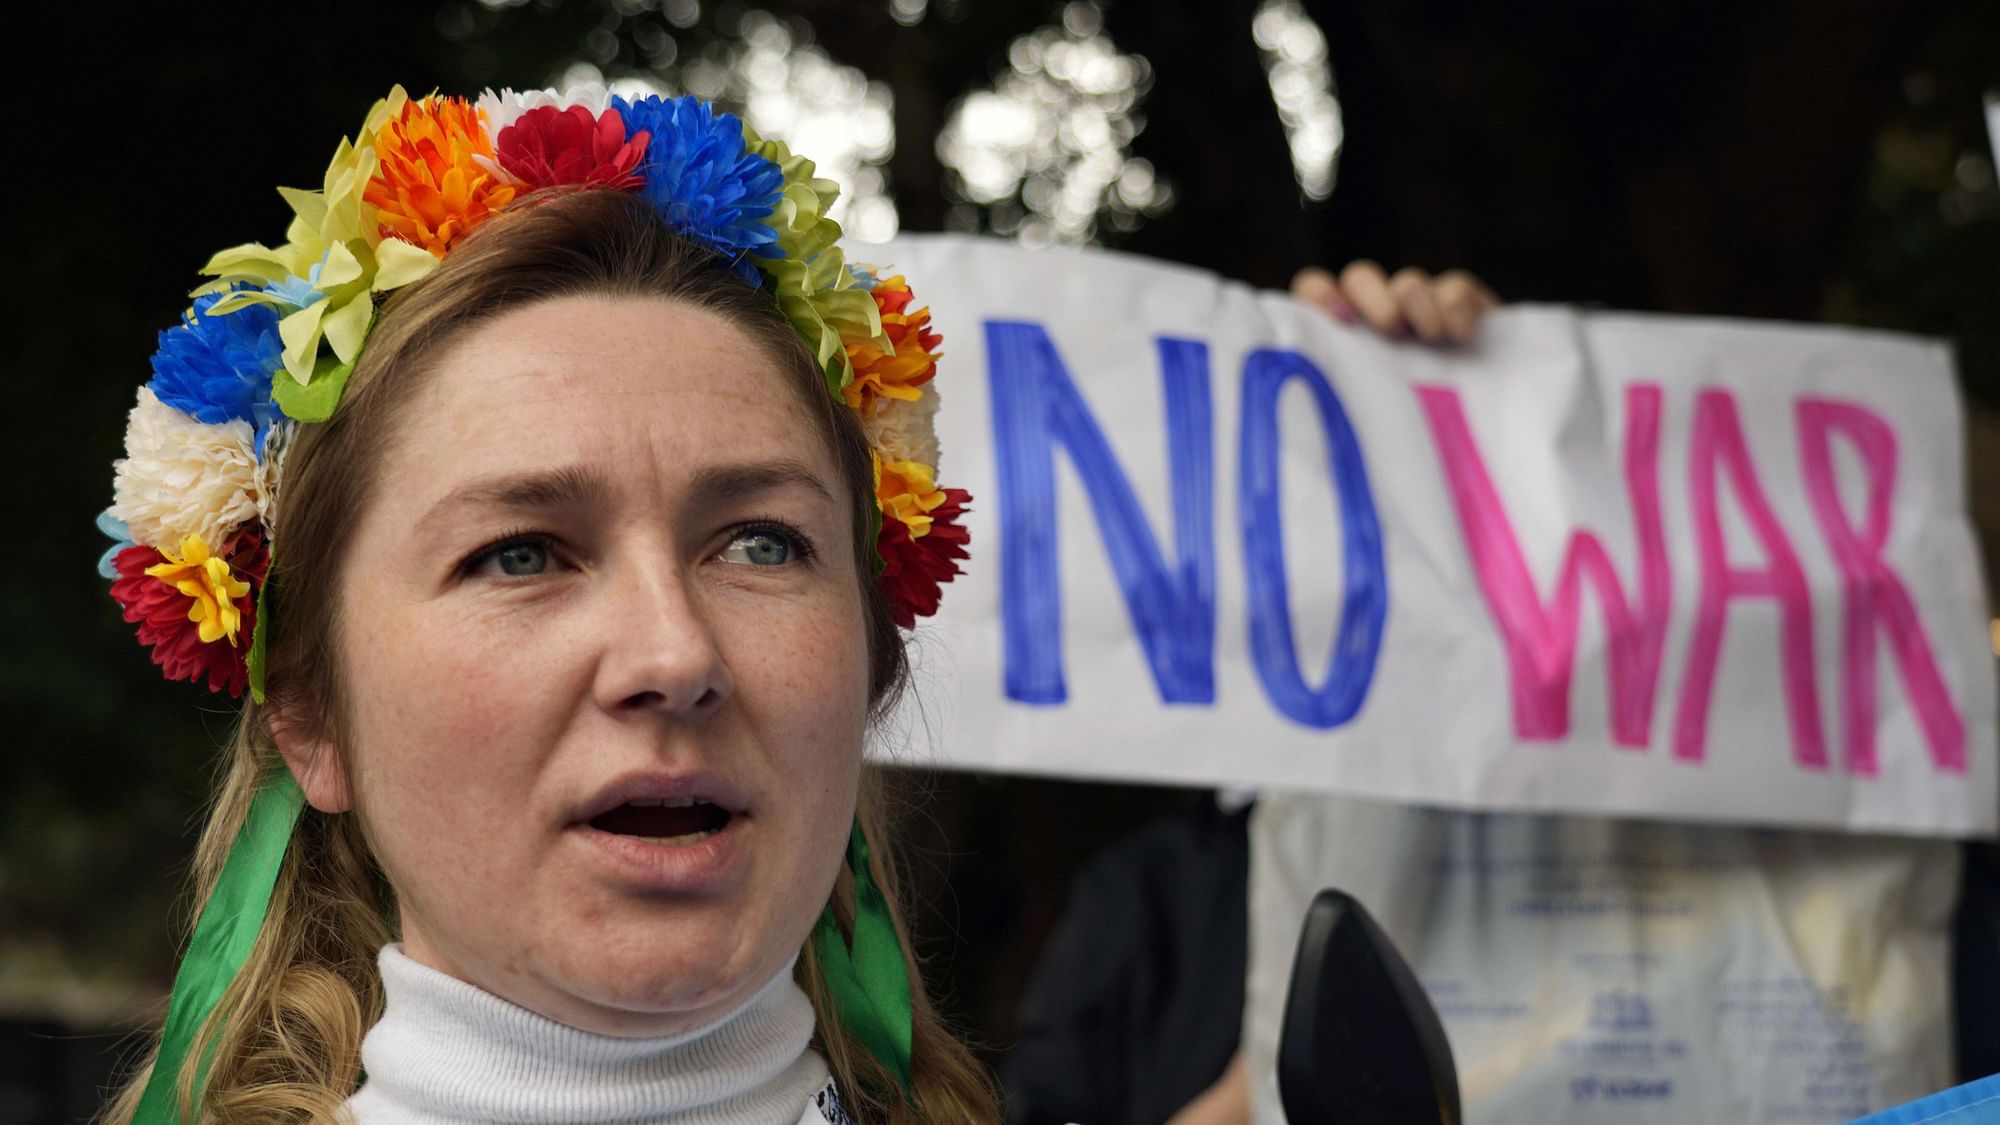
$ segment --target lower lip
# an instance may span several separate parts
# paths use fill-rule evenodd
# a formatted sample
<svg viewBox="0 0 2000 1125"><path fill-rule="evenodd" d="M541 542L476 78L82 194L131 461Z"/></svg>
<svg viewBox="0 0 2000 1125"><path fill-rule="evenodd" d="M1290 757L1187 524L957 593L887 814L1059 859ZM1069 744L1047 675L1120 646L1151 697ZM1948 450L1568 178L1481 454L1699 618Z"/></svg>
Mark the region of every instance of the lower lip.
<svg viewBox="0 0 2000 1125"><path fill-rule="evenodd" d="M567 830L592 850L618 881L645 891L688 893L714 892L725 888L735 877L741 851L738 842L747 818L739 813L720 829L692 843L672 845L600 830L586 823L575 824Z"/></svg>

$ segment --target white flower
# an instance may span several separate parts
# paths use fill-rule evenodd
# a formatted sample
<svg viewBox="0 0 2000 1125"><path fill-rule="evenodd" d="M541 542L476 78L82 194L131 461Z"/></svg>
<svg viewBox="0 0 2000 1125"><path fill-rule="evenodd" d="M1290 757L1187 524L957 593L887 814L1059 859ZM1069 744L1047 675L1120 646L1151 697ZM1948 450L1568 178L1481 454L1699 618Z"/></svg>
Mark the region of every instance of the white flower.
<svg viewBox="0 0 2000 1125"><path fill-rule="evenodd" d="M917 401L907 401L878 396L862 418L865 433L871 446L893 461L914 461L936 469L939 453L934 423L938 402L938 393L933 385L925 384Z"/></svg>
<svg viewBox="0 0 2000 1125"><path fill-rule="evenodd" d="M203 423L158 400L149 388L142 386L128 424L125 457L114 463L114 499L110 515L125 522L135 542L177 551L187 535L198 535L218 550L239 525L258 518L257 462L254 452L254 430L248 422L237 420L219 424Z"/></svg>
<svg viewBox="0 0 2000 1125"><path fill-rule="evenodd" d="M520 92L505 88L496 93L491 87L483 91L476 104L478 110L484 115L489 138L497 144L500 132L529 110L546 106L564 109L581 104L595 116L601 115L610 103L611 92L601 82L586 82L561 91L550 88Z"/></svg>

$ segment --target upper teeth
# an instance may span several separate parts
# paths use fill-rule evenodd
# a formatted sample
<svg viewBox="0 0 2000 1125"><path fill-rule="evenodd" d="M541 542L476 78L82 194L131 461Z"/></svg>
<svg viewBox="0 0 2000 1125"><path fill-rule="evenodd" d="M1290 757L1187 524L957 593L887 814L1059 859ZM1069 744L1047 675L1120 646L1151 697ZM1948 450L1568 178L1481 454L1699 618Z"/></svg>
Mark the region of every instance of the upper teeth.
<svg viewBox="0 0 2000 1125"><path fill-rule="evenodd" d="M641 807L689 807L698 803L706 803L690 797L680 797L678 798L637 798L630 800L628 804Z"/></svg>

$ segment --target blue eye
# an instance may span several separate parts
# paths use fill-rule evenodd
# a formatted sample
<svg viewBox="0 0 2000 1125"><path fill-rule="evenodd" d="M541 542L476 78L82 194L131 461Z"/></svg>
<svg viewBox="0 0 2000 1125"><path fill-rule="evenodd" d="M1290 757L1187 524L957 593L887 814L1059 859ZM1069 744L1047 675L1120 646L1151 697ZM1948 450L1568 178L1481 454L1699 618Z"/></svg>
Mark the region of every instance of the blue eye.
<svg viewBox="0 0 2000 1125"><path fill-rule="evenodd" d="M790 532L768 527L754 527L740 530L718 556L724 561L766 567L782 566L808 557L811 553L801 538Z"/></svg>
<svg viewBox="0 0 2000 1125"><path fill-rule="evenodd" d="M537 576L549 570L551 561L549 545L538 540L517 538L494 545L474 556L468 563L466 568L468 573L496 573L508 577L516 578Z"/></svg>

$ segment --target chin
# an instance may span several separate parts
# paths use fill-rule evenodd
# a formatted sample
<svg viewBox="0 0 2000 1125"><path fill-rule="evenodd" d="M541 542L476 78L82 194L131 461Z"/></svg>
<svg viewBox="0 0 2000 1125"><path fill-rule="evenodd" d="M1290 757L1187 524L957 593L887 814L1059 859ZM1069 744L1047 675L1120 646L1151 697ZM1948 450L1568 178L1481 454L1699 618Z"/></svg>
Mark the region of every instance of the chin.
<svg viewBox="0 0 2000 1125"><path fill-rule="evenodd" d="M573 941L569 950L563 989L599 1008L641 1019L657 1017L677 1030L716 1018L747 1000L785 966L789 953L768 964L736 943L740 933L716 928L660 926L656 921L645 934L623 939Z"/></svg>

